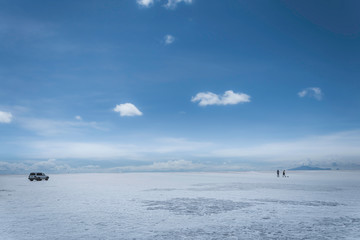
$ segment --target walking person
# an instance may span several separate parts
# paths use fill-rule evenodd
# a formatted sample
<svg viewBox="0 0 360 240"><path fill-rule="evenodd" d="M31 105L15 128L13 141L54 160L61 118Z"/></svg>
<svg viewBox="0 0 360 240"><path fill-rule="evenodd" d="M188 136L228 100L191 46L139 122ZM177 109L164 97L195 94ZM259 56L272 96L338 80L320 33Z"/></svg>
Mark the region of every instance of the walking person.
<svg viewBox="0 0 360 240"><path fill-rule="evenodd" d="M285 170L283 170L283 177L286 177Z"/></svg>
<svg viewBox="0 0 360 240"><path fill-rule="evenodd" d="M277 170L277 177L279 177L280 172L281 171Z"/></svg>

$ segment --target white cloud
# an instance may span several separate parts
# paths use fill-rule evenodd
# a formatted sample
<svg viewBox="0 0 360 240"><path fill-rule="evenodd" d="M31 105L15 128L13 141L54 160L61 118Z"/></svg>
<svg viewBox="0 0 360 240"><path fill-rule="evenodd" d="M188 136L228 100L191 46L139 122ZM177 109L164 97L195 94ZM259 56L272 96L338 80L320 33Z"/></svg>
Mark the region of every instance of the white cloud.
<svg viewBox="0 0 360 240"><path fill-rule="evenodd" d="M242 93L234 93L233 91L229 90L230 91L226 91L221 100L222 100L222 102L221 104L225 105L232 104L236 104L246 102L250 102L250 96L246 94Z"/></svg>
<svg viewBox="0 0 360 240"><path fill-rule="evenodd" d="M134 105L130 103L126 103L117 105L116 106L113 110L115 112L119 112L120 114L120 116L140 116L144 114Z"/></svg>
<svg viewBox="0 0 360 240"><path fill-rule="evenodd" d="M194 102L195 102L199 101L199 105L201 106L212 105L217 105L221 103L220 97L218 95L211 92L200 92L194 97L192 97L191 101Z"/></svg>
<svg viewBox="0 0 360 240"><path fill-rule="evenodd" d="M82 119L82 117L80 116L75 116L75 119L81 121Z"/></svg>
<svg viewBox="0 0 360 240"><path fill-rule="evenodd" d="M192 2L192 0L166 0L166 3L164 5L165 8L170 9L172 10L176 8L179 3L183 2L187 4L191 4ZM155 0L136 0L137 4L142 7L146 7L147 8L152 6L155 2Z"/></svg>
<svg viewBox="0 0 360 240"><path fill-rule="evenodd" d="M298 91L298 96L302 98L306 96L309 97L316 98L314 99L321 100L323 95L323 94L320 88L316 87L310 87L308 88L307 88L299 92Z"/></svg>
<svg viewBox="0 0 360 240"><path fill-rule="evenodd" d="M164 6L168 9L175 9L179 3L183 2L187 4L191 4L192 2L192 0L168 0L166 4Z"/></svg>
<svg viewBox="0 0 360 240"><path fill-rule="evenodd" d="M154 1L155 0L137 0L137 4L143 7L149 7L153 5Z"/></svg>
<svg viewBox="0 0 360 240"><path fill-rule="evenodd" d="M10 112L4 112L0 111L0 123L11 123L13 116Z"/></svg>
<svg viewBox="0 0 360 240"><path fill-rule="evenodd" d="M194 102L199 102L200 107L201 106L214 105L226 105L250 102L250 96L244 93L235 93L231 90L227 90L222 96L215 94L211 92L202 92L198 93L195 97L192 97L191 101Z"/></svg>
<svg viewBox="0 0 360 240"><path fill-rule="evenodd" d="M165 45L169 45L173 43L175 41L175 37L171 35L170 36L169 34L165 36L164 39Z"/></svg>

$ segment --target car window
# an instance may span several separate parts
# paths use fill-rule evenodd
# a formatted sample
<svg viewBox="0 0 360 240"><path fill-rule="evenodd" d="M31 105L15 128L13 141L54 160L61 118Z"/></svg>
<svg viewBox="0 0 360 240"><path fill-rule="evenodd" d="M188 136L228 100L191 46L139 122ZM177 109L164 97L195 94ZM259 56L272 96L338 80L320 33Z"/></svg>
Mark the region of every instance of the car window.
<svg viewBox="0 0 360 240"><path fill-rule="evenodd" d="M30 173L30 175L35 175L35 173Z"/></svg>
<svg viewBox="0 0 360 240"><path fill-rule="evenodd" d="M37 175L44 175L41 173L37 173Z"/></svg>

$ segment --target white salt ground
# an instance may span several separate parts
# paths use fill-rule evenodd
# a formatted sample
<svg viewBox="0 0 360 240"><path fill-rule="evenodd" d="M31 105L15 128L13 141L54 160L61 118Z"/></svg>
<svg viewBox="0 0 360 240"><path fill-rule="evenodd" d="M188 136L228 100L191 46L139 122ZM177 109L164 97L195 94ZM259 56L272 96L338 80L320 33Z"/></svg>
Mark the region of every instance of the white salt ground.
<svg viewBox="0 0 360 240"><path fill-rule="evenodd" d="M309 171L307 172L289 172L290 178L277 178L274 172L204 173L147 173L91 174L74 174L50 175L50 181L32 182L27 180L27 176L17 175L0 175L0 239L8 240L35 239L355 239L360 239L360 172L352 171Z"/></svg>

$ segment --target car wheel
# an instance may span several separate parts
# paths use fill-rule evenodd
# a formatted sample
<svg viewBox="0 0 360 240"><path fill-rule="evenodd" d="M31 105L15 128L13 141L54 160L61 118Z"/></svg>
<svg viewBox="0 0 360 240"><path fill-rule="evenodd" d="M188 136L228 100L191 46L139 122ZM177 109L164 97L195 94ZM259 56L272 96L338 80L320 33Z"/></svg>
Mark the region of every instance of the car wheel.
<svg viewBox="0 0 360 240"><path fill-rule="evenodd" d="M33 181L33 179L28 179L31 181Z"/></svg>

